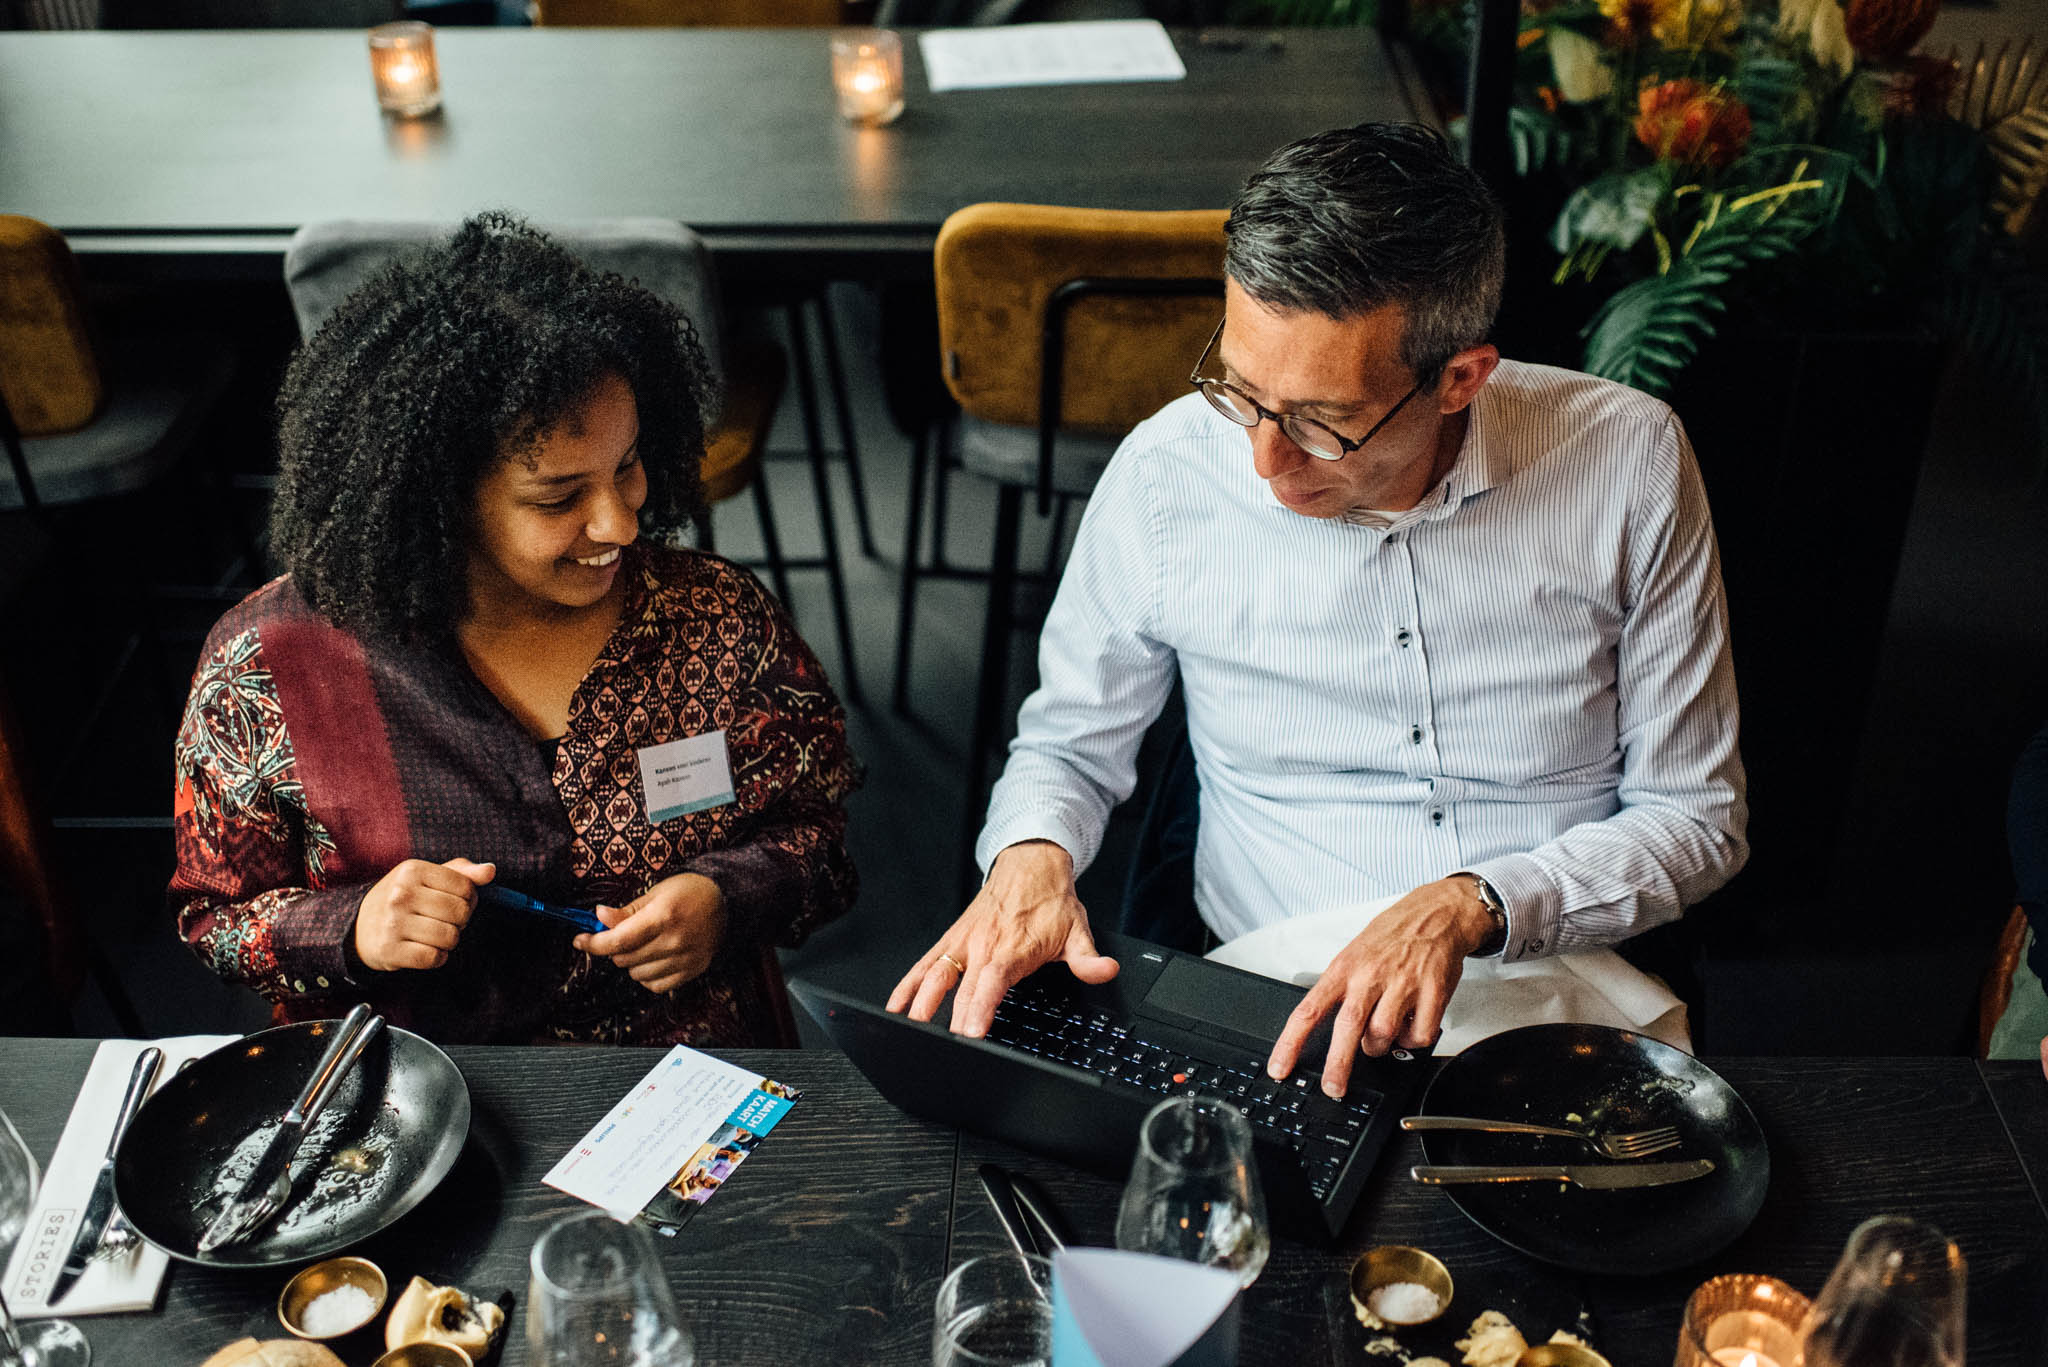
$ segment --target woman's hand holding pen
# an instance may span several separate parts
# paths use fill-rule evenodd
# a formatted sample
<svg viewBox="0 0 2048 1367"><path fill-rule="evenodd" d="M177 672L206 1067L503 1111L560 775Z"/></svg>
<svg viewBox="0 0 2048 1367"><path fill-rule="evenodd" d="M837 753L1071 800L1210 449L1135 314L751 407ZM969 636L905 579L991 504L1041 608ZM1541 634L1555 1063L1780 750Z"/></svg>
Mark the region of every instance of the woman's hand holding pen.
<svg viewBox="0 0 2048 1367"><path fill-rule="evenodd" d="M366 966L376 971L436 969L445 964L473 913L478 888L493 881L496 865L457 858L438 864L416 859L403 861L370 888L360 904L353 932L355 952Z"/></svg>
<svg viewBox="0 0 2048 1367"><path fill-rule="evenodd" d="M663 880L622 909L600 905L595 910L608 929L601 933L577 935L574 947L612 960L649 991L660 995L704 974L722 940L726 916L722 891L710 878L686 872Z"/></svg>

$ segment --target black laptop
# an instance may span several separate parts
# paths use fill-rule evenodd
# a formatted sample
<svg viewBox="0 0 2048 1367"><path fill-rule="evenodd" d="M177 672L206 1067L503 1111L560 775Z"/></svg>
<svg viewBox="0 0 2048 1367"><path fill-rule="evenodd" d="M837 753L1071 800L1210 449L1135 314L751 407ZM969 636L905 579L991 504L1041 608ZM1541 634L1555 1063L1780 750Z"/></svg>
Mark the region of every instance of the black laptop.
<svg viewBox="0 0 2048 1367"><path fill-rule="evenodd" d="M871 981L862 984L846 962L807 963L789 989L885 1097L905 1110L1120 1177L1128 1171L1143 1116L1165 1096L1198 1094L1224 1098L1244 1111L1252 1123L1262 1181L1275 1231L1290 1238L1326 1243L1339 1235L1385 1145L1428 1075L1423 1053L1403 1051L1382 1059L1358 1057L1344 1101L1330 1100L1320 1089L1320 1067L1329 1045L1329 1021L1313 1036L1293 1077L1277 1083L1264 1073L1269 1049L1305 990L1139 940L1098 932L1097 946L1122 964L1118 978L1100 987L1080 983L1062 963L1050 964L1011 990L985 1040L954 1036L940 1024L922 1024L882 1010Z"/></svg>

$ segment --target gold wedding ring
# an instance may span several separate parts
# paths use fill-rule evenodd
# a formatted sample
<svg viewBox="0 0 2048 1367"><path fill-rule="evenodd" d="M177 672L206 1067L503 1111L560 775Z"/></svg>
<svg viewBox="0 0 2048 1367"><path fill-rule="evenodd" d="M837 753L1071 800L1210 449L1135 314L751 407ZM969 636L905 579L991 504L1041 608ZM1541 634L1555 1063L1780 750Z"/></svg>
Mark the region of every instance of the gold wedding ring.
<svg viewBox="0 0 2048 1367"><path fill-rule="evenodd" d="M954 958L950 954L942 953L939 957L942 961L952 966L958 975L964 978L966 969L965 964Z"/></svg>

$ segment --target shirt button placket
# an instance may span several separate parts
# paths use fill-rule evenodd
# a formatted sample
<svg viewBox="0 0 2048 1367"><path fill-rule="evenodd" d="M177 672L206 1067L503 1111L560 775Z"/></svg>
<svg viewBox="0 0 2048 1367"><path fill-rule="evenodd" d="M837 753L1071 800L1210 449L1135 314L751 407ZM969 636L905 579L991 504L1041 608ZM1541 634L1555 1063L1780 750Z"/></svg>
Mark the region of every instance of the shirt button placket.
<svg viewBox="0 0 2048 1367"><path fill-rule="evenodd" d="M1409 771L1423 779L1422 816L1425 831L1455 841L1451 816L1437 791L1436 777L1440 775L1441 759L1436 752L1432 737L1433 717L1427 656L1423 648L1418 624L1422 612L1414 572L1413 549L1408 536L1389 536L1386 561L1392 581L1393 599L1404 622L1393 634L1398 666L1411 700L1411 718L1407 733L1413 759ZM1441 862L1446 856L1441 850L1431 856L1433 862Z"/></svg>

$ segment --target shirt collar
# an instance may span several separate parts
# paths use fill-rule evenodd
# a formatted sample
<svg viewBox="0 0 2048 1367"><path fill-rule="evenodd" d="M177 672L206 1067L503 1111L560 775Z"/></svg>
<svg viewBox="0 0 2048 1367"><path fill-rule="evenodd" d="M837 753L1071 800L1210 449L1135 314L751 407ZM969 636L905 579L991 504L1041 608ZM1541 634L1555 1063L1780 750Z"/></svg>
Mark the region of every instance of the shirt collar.
<svg viewBox="0 0 2048 1367"><path fill-rule="evenodd" d="M1496 428L1499 417L1488 386L1483 386L1469 408L1465 433L1452 468L1427 492L1415 507L1390 516L1370 510L1353 510L1333 519L1346 525L1383 532L1400 529L1419 522L1439 520L1450 515L1464 500L1494 487L1507 479L1506 445ZM1257 498L1264 507L1293 513L1275 494L1269 482L1260 478Z"/></svg>

